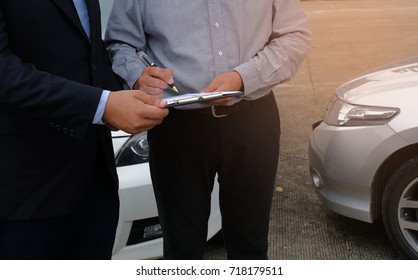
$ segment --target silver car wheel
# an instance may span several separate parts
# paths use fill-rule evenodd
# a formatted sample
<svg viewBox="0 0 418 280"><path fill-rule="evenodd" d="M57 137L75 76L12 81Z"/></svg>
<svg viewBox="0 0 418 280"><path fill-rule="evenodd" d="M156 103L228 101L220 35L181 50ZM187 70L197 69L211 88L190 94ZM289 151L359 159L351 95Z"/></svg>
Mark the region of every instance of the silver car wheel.
<svg viewBox="0 0 418 280"><path fill-rule="evenodd" d="M418 259L418 156L415 156L400 166L392 175L386 185L383 193L381 213L382 213L382 218L388 238L395 248L403 255L407 258Z"/></svg>
<svg viewBox="0 0 418 280"><path fill-rule="evenodd" d="M417 198L418 190L418 177L411 182L407 186L403 192L400 198L398 206L398 214L399 212L398 220L399 226L405 238L414 250L418 252L418 202Z"/></svg>

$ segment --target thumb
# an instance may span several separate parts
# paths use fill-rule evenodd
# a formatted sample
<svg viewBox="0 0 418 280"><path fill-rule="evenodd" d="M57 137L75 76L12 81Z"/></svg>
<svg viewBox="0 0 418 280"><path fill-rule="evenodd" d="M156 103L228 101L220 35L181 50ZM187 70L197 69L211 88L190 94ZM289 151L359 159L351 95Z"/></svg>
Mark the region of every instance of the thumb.
<svg viewBox="0 0 418 280"><path fill-rule="evenodd" d="M216 80L214 80L201 91L203 92L212 92L217 91L220 85Z"/></svg>
<svg viewBox="0 0 418 280"><path fill-rule="evenodd" d="M162 99L160 99L158 104L156 106L162 109L166 107L167 105L167 101Z"/></svg>
<svg viewBox="0 0 418 280"><path fill-rule="evenodd" d="M135 98L140 100L144 103L148 105L149 105L161 108L161 109L166 107L167 102L166 101L159 98L154 95L151 95L141 91L137 90L138 91L134 91L134 96Z"/></svg>

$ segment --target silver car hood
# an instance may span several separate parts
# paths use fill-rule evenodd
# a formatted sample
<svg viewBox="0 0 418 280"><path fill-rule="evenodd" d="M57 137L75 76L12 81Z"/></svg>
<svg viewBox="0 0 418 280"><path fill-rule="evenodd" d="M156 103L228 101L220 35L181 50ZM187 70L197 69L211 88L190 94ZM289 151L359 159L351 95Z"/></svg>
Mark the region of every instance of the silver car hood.
<svg viewBox="0 0 418 280"><path fill-rule="evenodd" d="M396 106L400 105L406 100L411 100L411 94L415 95L412 99L418 98L418 57L414 57L409 59L393 63L370 71L355 78L344 84L337 89L337 94L339 98L344 100L349 103L356 104L386 106Z"/></svg>

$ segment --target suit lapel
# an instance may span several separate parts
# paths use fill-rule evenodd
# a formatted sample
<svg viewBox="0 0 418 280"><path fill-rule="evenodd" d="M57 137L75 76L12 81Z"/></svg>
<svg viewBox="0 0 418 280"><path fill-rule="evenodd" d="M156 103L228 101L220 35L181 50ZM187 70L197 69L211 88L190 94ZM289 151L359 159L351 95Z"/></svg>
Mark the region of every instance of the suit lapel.
<svg viewBox="0 0 418 280"><path fill-rule="evenodd" d="M56 5L75 26L83 35L85 39L89 40L88 36L87 36L81 23L78 15L72 0L49 0L51 1Z"/></svg>

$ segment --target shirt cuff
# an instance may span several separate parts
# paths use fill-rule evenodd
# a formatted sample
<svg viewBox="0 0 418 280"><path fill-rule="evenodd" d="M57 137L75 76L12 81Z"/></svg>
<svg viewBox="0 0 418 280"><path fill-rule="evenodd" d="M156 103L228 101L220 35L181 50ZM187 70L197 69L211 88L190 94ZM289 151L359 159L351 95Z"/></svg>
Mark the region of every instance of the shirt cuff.
<svg viewBox="0 0 418 280"><path fill-rule="evenodd" d="M101 125L105 124L102 119L107 102L110 93L111 92L107 90L103 90L98 106L93 120L93 124L101 124Z"/></svg>
<svg viewBox="0 0 418 280"><path fill-rule="evenodd" d="M240 65L233 69L235 71L241 76L243 82L243 86L245 91L245 94L249 94L254 92L260 89L260 83L259 76L257 72L257 66L255 65L251 62L247 62Z"/></svg>

